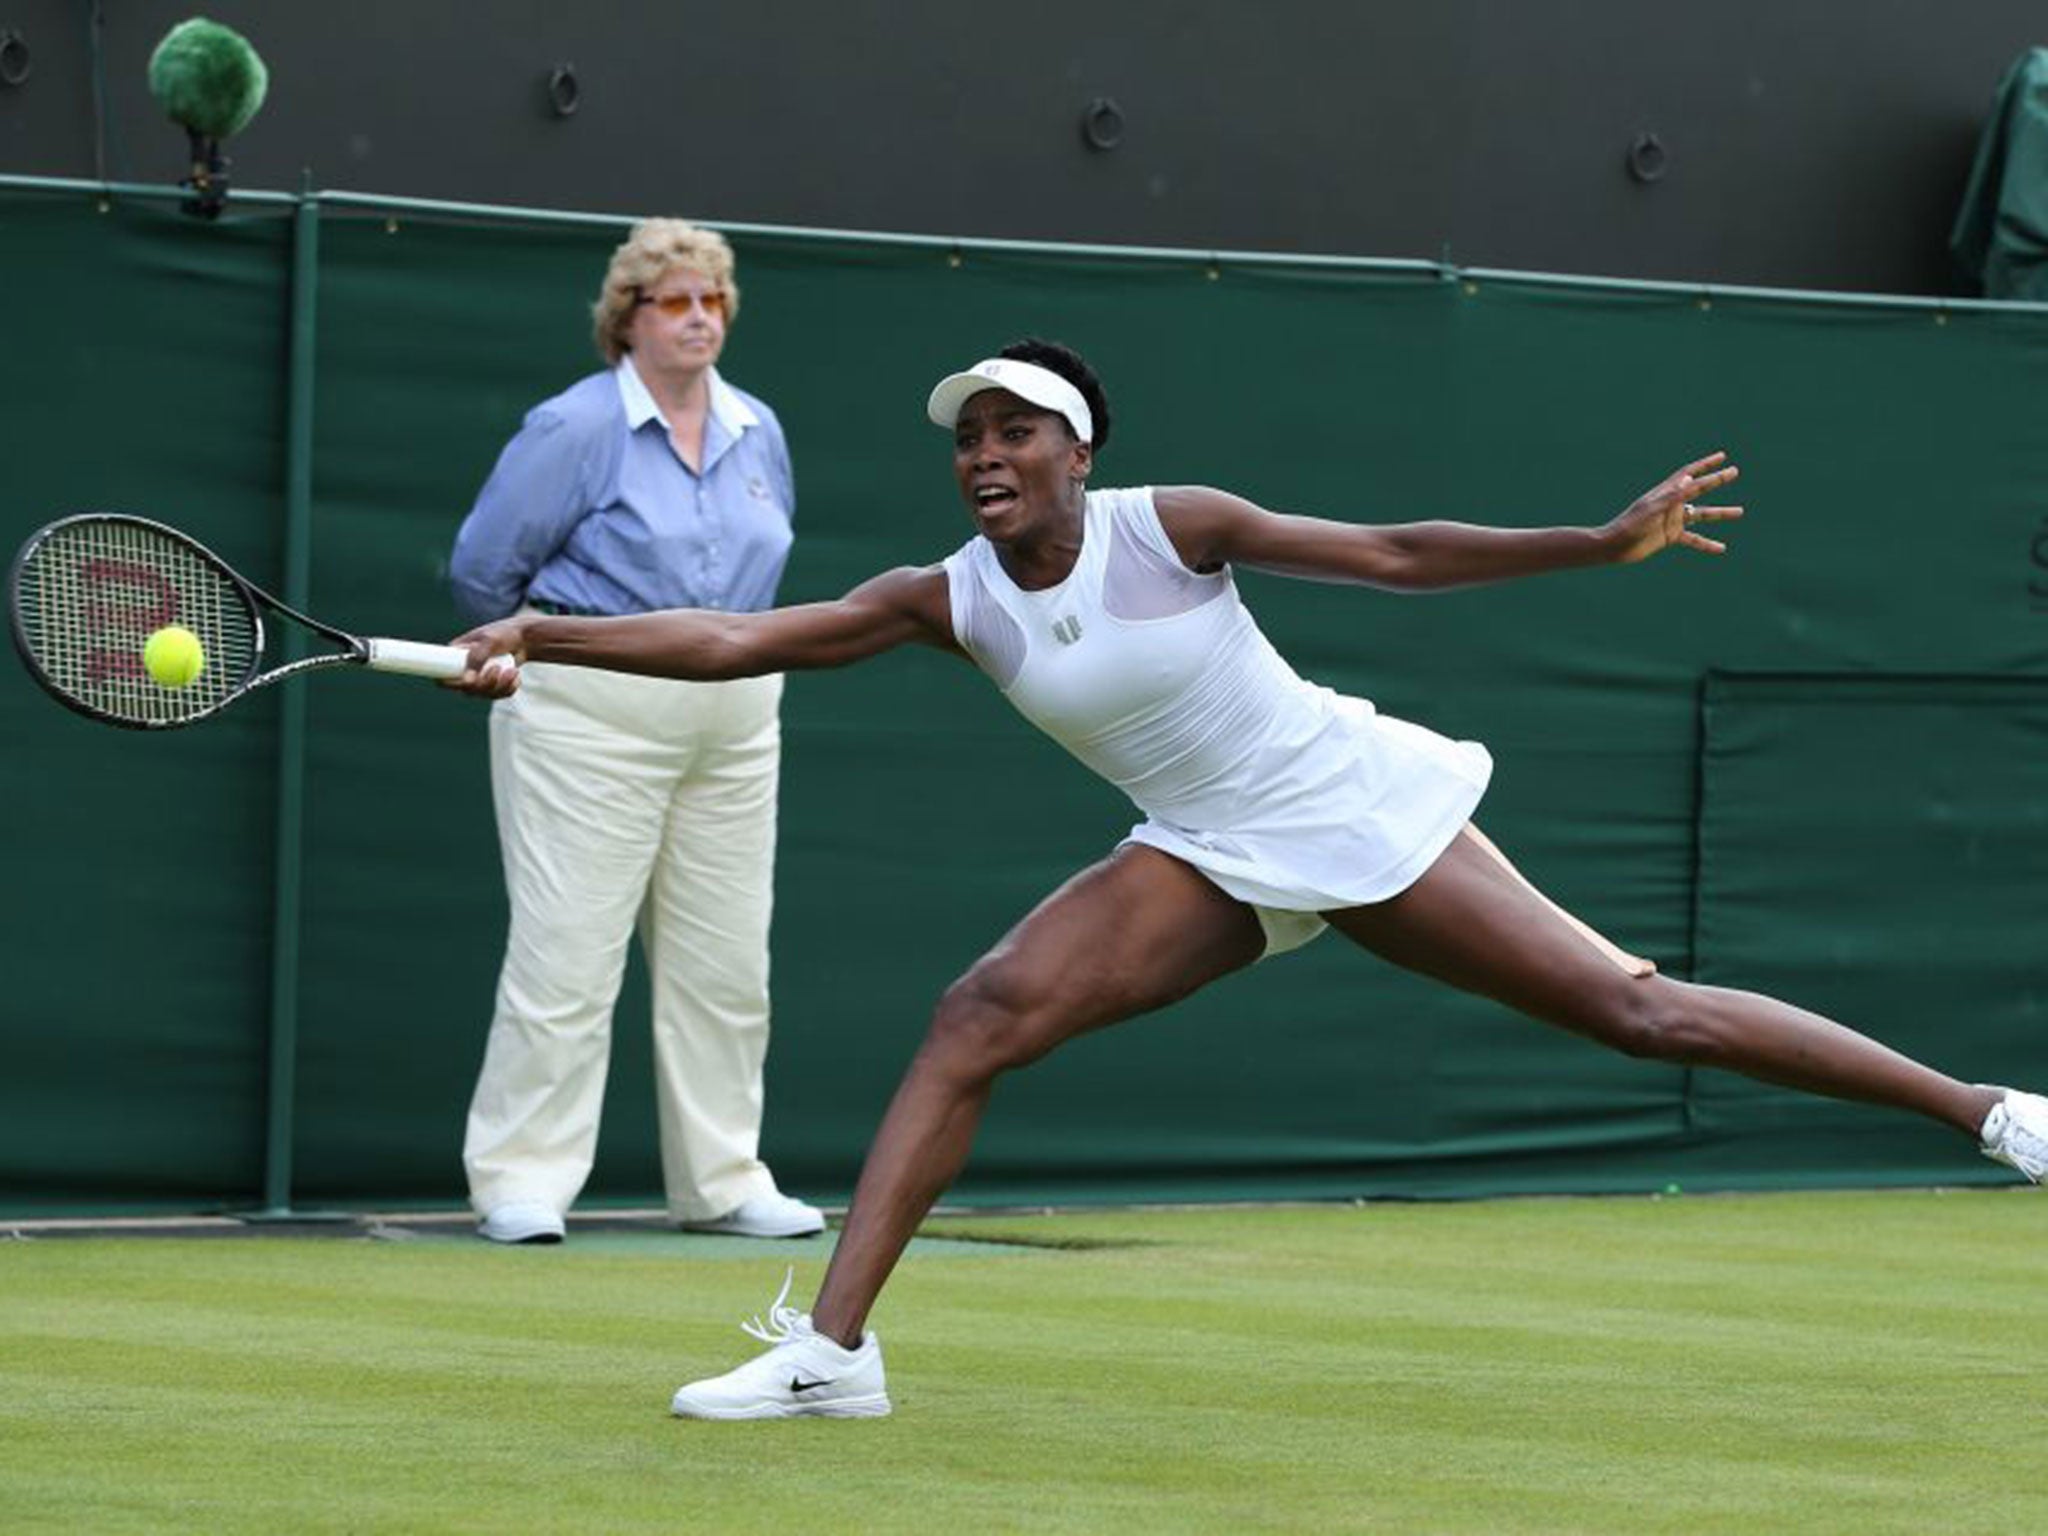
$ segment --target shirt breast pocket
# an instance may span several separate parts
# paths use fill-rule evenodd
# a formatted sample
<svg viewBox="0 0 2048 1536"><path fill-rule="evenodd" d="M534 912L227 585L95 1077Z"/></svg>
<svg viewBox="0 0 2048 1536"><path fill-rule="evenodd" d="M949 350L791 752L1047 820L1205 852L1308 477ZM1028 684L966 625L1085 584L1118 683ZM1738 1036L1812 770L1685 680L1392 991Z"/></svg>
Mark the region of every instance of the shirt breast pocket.
<svg viewBox="0 0 2048 1536"><path fill-rule="evenodd" d="M746 479L745 491L748 505L755 514L787 526L791 520L791 512L773 484L766 476L751 472Z"/></svg>

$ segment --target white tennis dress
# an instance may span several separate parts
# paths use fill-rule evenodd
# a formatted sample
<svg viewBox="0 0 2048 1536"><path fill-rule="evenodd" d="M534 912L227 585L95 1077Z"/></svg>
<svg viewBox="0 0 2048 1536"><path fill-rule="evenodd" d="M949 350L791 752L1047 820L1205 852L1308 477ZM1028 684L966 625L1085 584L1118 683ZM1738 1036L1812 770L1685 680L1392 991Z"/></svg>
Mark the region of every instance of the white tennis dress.
<svg viewBox="0 0 2048 1536"><path fill-rule="evenodd" d="M1275 924L1269 913L1310 913L1386 900L1420 877L1466 823L1490 779L1491 757L1477 742L1455 742L1303 679L1280 657L1244 607L1228 569L1204 576L1186 568L1158 520L1150 487L1088 491L1082 549L1069 578L1054 588L1027 592L1009 579L989 542L978 535L945 561L955 638L1019 711L1094 771L1124 791L1148 819L1129 834L1196 867L1228 894L1260 910L1275 950L1312 938L1321 923Z"/></svg>

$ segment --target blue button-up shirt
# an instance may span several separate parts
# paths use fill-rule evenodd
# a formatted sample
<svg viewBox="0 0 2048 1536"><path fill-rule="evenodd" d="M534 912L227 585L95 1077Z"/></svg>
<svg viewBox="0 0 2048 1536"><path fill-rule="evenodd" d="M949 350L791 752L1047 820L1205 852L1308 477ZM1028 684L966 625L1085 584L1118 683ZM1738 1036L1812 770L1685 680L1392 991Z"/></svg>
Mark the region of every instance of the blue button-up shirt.
<svg viewBox="0 0 2048 1536"><path fill-rule="evenodd" d="M781 426L768 406L712 374L699 473L690 469L673 448L667 423L628 356L612 371L594 374L534 408L505 449L456 537L449 573L457 606L470 623L497 619L536 599L591 613L618 614L682 607L753 611L772 606L793 538L794 486L789 454Z"/></svg>

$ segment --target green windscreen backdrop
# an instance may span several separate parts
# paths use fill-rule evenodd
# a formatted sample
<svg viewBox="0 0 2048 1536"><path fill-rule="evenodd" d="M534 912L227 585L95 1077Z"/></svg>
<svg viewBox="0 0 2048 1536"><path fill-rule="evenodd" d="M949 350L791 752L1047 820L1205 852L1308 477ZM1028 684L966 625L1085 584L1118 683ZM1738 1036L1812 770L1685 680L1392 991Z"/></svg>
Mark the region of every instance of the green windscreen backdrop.
<svg viewBox="0 0 2048 1536"><path fill-rule="evenodd" d="M922 399L935 378L1031 332L1077 345L1105 377L1117 423L1097 484L1217 483L1273 507L1375 522L1440 517L1523 525L1601 521L1678 463L1720 446L1739 456L1749 513L1726 560L1690 556L1418 598L1245 575L1241 584L1268 634L1305 675L1494 752L1481 823L1554 898L1674 975L1786 995L1970 1078L2048 1083L2048 313L1700 292L1388 267L986 248L739 232L742 307L723 368L780 412L796 457L798 538L782 600L827 598L883 567L937 561L971 533ZM486 1029L505 922L485 763L485 707L412 681L352 672L307 679L304 779L281 785L276 693L180 733L117 733L61 711L12 662L0 667L7 877L0 885L0 1213L252 1206L281 1150L299 1206L458 1202L462 1124ZM1619 1056L1399 973L1329 936L1162 1013L1086 1039L1000 1084L959 1198L990 1201L1432 1195L2007 1179L1960 1138L1901 1116ZM788 683L766 1154L786 1189L840 1198L942 988L1044 893L1119 841L1136 816L958 662L922 650ZM293 238L289 210L245 209L209 225L152 202L18 188L0 193L0 271L15 299L0 371L4 543L69 510L126 509L189 528L264 586L285 583ZM619 227L323 208L312 290L310 609L353 631L439 639L455 630L444 566L456 525L525 409L596 366L586 315ZM621 1000L594 1201L658 1197L644 978L635 962ZM291 1091L280 1122L270 1092L279 794L302 790Z"/></svg>

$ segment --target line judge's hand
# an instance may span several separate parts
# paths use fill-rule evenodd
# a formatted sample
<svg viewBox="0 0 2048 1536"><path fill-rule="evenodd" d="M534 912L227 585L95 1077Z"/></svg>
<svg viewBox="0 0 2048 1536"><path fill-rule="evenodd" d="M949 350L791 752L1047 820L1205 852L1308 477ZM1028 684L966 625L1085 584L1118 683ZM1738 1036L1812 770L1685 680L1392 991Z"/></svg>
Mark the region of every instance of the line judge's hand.
<svg viewBox="0 0 2048 1536"><path fill-rule="evenodd" d="M1738 478L1739 468L1726 462L1727 453L1718 451L1677 470L1638 498L1603 529L1617 563L1637 562L1676 545L1715 555L1725 553L1726 545L1697 531L1698 525L1737 519L1744 515L1742 506L1705 506L1701 500Z"/></svg>

